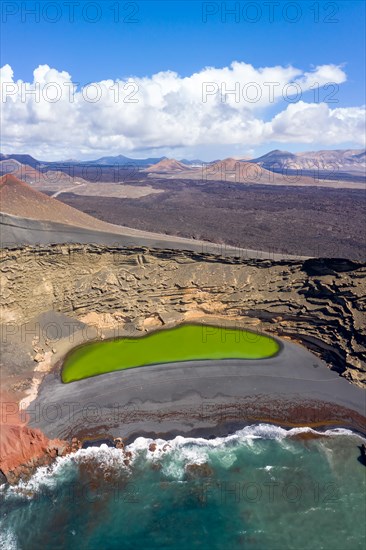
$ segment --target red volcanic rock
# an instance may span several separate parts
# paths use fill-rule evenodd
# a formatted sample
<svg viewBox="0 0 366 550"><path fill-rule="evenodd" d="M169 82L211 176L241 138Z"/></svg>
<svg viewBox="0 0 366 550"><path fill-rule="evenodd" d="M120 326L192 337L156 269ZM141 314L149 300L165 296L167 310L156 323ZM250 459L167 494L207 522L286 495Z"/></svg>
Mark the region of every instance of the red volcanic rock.
<svg viewBox="0 0 366 550"><path fill-rule="evenodd" d="M124 444L122 440L122 438L118 437L114 439L115 447L119 449L124 449Z"/></svg>
<svg viewBox="0 0 366 550"><path fill-rule="evenodd" d="M57 456L65 453L67 447L66 443L60 440L49 440L40 430L30 428L24 425L8 424L0 424L0 469L11 484L16 481L21 477L29 477L37 466L48 464Z"/></svg>
<svg viewBox="0 0 366 550"><path fill-rule="evenodd" d="M81 442L78 438L74 437L73 437L71 441L71 452L75 452L81 448L82 447L82 443Z"/></svg>
<svg viewBox="0 0 366 550"><path fill-rule="evenodd" d="M58 455L58 449L56 448L52 448L48 450L48 455L49 453L50 458L55 459Z"/></svg>
<svg viewBox="0 0 366 550"><path fill-rule="evenodd" d="M13 396L5 390L6 380L2 380L4 387L1 392L0 399L2 407L2 414L0 422L0 471L6 478L9 483L16 483L21 478L27 478L33 473L37 466L49 464L58 456L62 456L70 451L68 444L60 440L49 440L40 430L31 428L27 426L27 415L20 414L19 404L15 401Z"/></svg>

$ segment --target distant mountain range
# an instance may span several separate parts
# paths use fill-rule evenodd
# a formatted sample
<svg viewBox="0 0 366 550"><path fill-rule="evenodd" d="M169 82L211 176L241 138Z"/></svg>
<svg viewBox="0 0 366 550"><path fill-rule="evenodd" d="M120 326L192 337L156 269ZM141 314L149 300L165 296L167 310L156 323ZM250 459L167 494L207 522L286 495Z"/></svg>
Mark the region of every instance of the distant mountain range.
<svg viewBox="0 0 366 550"><path fill-rule="evenodd" d="M10 173L30 183L48 173L57 171L72 178L84 179L92 181L112 181L117 182L138 179L140 173L159 176L182 177L190 179L198 179L203 170L207 170L207 177L211 174L214 180L220 178L220 173L229 171L243 165L243 171L250 174L251 179L255 171L253 167L260 167L263 171L261 180L270 174L281 174L324 179L339 179L347 181L364 181L366 173L366 150L347 150L326 150L296 153L278 150L273 150L262 156L251 160L243 159L228 159L206 162L198 159L192 160L178 160L165 157L135 159L122 155L102 157L96 160L84 161L72 160L56 162L40 161L27 154L0 154L0 175ZM97 171L103 172L103 177L97 180ZM272 181L276 182L278 178L272 177Z"/></svg>
<svg viewBox="0 0 366 550"><path fill-rule="evenodd" d="M300 170L303 172L311 171L330 172L344 172L358 174L365 174L365 162L366 150L324 150L298 153L294 154L286 151L275 150L251 161L268 170L277 172L285 170Z"/></svg>
<svg viewBox="0 0 366 550"><path fill-rule="evenodd" d="M14 160L22 164L29 166L38 170L47 168L52 169L57 166L60 166L64 164L71 165L89 165L112 166L124 166L131 164L143 168L154 165L161 161L168 160L166 156L138 159L129 157L122 155L102 157L96 160L82 161L75 159L69 159L61 161L40 161L27 154L10 154L6 155L0 153L0 162L5 161ZM210 163L199 159L191 160L184 159L179 161L186 165L204 165Z"/></svg>
<svg viewBox="0 0 366 550"><path fill-rule="evenodd" d="M146 167L157 163L167 158L165 157L150 158L140 159L134 159L127 157L123 155L118 155L116 156L109 156L103 157L93 161L85 161L84 164L101 165L120 165L133 164L142 167Z"/></svg>
<svg viewBox="0 0 366 550"><path fill-rule="evenodd" d="M7 155L0 153L0 161L6 161L13 160L23 165L31 166L33 168L38 169L39 167L42 163L39 161L35 159L30 155L26 154L11 154Z"/></svg>
<svg viewBox="0 0 366 550"><path fill-rule="evenodd" d="M158 163L143 170L151 178L183 179L187 180L204 182L205 181L219 181L236 184L271 184L282 185L291 184L291 181L286 180L281 173L268 170L261 166L253 162L232 158L228 158L202 166L188 166L173 159L166 159ZM314 185L314 179L308 175L304 177L302 174L296 178L296 184L309 186Z"/></svg>

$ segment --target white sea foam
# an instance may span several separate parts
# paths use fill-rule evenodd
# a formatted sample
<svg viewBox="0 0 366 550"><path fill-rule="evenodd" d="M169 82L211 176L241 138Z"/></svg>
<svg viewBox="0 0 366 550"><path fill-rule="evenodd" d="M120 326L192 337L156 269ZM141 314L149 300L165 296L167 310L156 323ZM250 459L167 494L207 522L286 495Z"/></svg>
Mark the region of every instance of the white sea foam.
<svg viewBox="0 0 366 550"><path fill-rule="evenodd" d="M217 457L216 457L221 466L227 469L228 469L233 466L237 459L236 453L223 449L222 452L218 453Z"/></svg>
<svg viewBox="0 0 366 550"><path fill-rule="evenodd" d="M148 450L150 444L155 443L157 447L155 453L149 453L147 457L162 453L165 446L168 453L177 450L186 455L199 453L203 454L204 450L219 448L237 447L239 445L248 444L252 447L254 442L261 439L284 440L289 437L303 433L311 433L326 436L350 436L361 437L350 430L341 428L329 429L323 432L315 430L309 427L298 427L290 429L285 429L281 427L269 424L261 424L257 425L249 425L234 433L224 437L219 437L212 439L198 438L178 436L171 440L156 439L156 440L140 437L128 446L127 449L134 453Z"/></svg>
<svg viewBox="0 0 366 550"><path fill-rule="evenodd" d="M12 529L3 527L4 526L0 524L0 550L16 550L18 549L18 545L16 536Z"/></svg>
<svg viewBox="0 0 366 550"><path fill-rule="evenodd" d="M125 456L121 450L109 447L104 444L99 447L88 447L65 457L57 457L55 461L51 466L38 468L35 474L26 482L21 482L16 486L6 488L6 496L18 496L22 498L32 498L34 494L45 488L51 490L56 488L58 483L72 481L76 474L75 466L83 463L92 462L102 470L124 470L127 474L138 457L151 462L162 461L162 472L168 477L180 480L184 477L186 466L190 464L203 464L210 461L212 455L223 467L230 468L236 460L235 450L245 445L255 454L261 453L263 448L259 445L255 445L257 441L265 439L280 441L282 446L292 452L301 452L287 438L300 433L312 433L328 437L349 436L360 438L361 437L350 430L342 428L329 429L323 432L318 431L308 427L302 427L287 429L269 424L260 424L247 426L228 436L211 439L178 436L171 440L145 438L139 437L125 449L133 454L129 466L124 465ZM157 446L155 451L150 451L149 446L153 443ZM267 471L272 467L268 466Z"/></svg>
<svg viewBox="0 0 366 550"><path fill-rule="evenodd" d="M31 499L34 495L43 490L51 491L56 489L59 483L63 483L72 482L75 478L76 472L75 465L91 462L97 467L102 470L111 470L116 469L128 471L127 467L122 460L126 459L119 449L112 448L102 444L100 447L90 447L86 449L80 449L75 453L62 457L57 457L51 466L46 466L38 468L32 477L27 481L21 481L15 486L6 487L6 497L17 497Z"/></svg>

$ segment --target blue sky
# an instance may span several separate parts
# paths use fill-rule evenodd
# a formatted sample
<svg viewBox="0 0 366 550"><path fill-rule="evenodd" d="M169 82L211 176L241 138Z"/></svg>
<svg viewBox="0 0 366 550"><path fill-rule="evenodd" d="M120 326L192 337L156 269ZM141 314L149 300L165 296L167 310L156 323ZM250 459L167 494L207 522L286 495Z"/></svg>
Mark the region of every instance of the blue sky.
<svg viewBox="0 0 366 550"><path fill-rule="evenodd" d="M22 11L22 2L2 1L2 46L1 65L9 64L14 72L14 80L33 81L33 70L42 64L69 73L73 81L82 85L107 79L125 79L129 77L149 77L161 71L174 71L181 77L188 77L208 66L219 68L229 67L234 60L257 67L293 66L305 72L317 66L328 65L342 66L348 80L337 88L337 107L361 107L365 102L365 1L318 2L310 1L284 2L235 2L165 1L115 2L111 0L96 2L99 12L88 2L79 1L74 8L74 22L70 21L70 6L63 0L58 1L58 12L52 5L56 2L38 1L40 18L38 22L30 12L37 7L37 2L26 2L29 13ZM230 147L196 143L192 148L185 142L181 152L209 154L225 153ZM268 120L285 107L279 101L260 114L263 120ZM261 152L277 144L270 140L254 146L255 152ZM293 150L305 148L299 140L288 145L280 144L279 148ZM330 144L323 144L320 135L318 142L312 141L312 148L332 148ZM314 102L314 92L306 91L301 99L307 102ZM225 11L234 8L236 3L239 7L236 18ZM250 143L245 143L241 150L251 149ZM328 96L321 89L321 101ZM140 145L134 149L144 151ZM146 149L153 151L150 143ZM156 148L166 145L163 141ZM353 144L347 141L343 145Z"/></svg>

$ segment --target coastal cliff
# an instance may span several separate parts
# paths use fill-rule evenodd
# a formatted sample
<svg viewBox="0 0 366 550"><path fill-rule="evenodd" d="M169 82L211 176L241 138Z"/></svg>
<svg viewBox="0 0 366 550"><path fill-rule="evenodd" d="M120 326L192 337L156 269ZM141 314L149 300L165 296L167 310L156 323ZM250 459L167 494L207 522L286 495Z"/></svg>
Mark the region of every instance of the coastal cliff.
<svg viewBox="0 0 366 550"><path fill-rule="evenodd" d="M58 342L69 339L68 349L81 342L74 336L75 332L83 333L84 340L130 334L189 321L208 320L222 326L237 326L270 333L300 342L326 361L330 367L359 386L366 386L366 365L364 360L366 328L365 317L366 265L342 259L318 259L277 261L234 258L186 251L156 250L139 247L117 248L94 245L56 245L40 247L26 247L2 252L1 284L2 288L1 309L4 348L3 367L6 374L14 374L14 368L21 376L29 361L29 357L19 357L18 342L30 353L37 364L36 371L46 371L60 356Z"/></svg>
<svg viewBox="0 0 366 550"><path fill-rule="evenodd" d="M40 430L30 428L26 426L1 424L0 453L0 472L10 484L16 483L20 479L28 479L38 467L49 465L58 456L64 456L68 450L68 443L57 439L53 440L48 439Z"/></svg>
<svg viewBox="0 0 366 550"><path fill-rule="evenodd" d="M150 249L139 247L117 248L94 245L55 245L40 247L26 247L2 251L1 274L1 329L3 349L1 360L2 383L12 402L26 407L36 396L38 388L45 374L75 345L92 339L141 334L163 326L173 326L182 322L207 322L223 327L247 328L300 342L324 360L342 376L361 387L366 386L366 365L364 360L366 328L365 318L366 266L349 260L335 259L284 260L278 261L234 258L194 252ZM65 441L52 442L39 431L28 427L2 423L3 454L1 469L11 483L30 472L39 465L47 464L65 449Z"/></svg>

